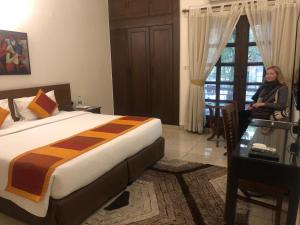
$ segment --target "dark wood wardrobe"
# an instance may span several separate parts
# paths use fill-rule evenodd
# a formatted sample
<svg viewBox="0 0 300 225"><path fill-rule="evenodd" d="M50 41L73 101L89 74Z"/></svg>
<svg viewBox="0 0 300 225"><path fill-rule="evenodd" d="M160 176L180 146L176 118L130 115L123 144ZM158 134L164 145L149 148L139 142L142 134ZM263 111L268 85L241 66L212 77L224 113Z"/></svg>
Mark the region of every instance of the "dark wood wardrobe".
<svg viewBox="0 0 300 225"><path fill-rule="evenodd" d="M114 104L115 114L126 115L147 116L160 118L164 124L179 125L179 49L180 45L179 40L179 0L109 0L110 32L113 84Z"/></svg>

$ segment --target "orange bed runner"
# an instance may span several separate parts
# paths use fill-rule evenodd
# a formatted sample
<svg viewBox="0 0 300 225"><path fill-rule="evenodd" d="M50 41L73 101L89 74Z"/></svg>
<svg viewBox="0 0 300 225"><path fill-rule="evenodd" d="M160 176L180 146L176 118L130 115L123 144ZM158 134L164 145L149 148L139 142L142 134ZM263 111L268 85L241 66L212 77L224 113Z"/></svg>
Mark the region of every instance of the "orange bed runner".
<svg viewBox="0 0 300 225"><path fill-rule="evenodd" d="M30 200L37 202L41 200L45 194L48 188L50 178L56 167L68 161L117 137L130 131L151 120L151 118L126 116L112 121L103 125L98 126L94 128L80 133L70 137L56 142L24 153L16 157L10 162L8 178L8 183L6 191L22 196Z"/></svg>

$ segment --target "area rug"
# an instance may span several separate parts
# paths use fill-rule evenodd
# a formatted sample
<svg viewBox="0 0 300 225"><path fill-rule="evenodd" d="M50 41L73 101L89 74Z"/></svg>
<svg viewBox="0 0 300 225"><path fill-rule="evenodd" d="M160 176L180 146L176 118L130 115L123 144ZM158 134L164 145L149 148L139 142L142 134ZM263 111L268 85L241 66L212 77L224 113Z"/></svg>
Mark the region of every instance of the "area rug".
<svg viewBox="0 0 300 225"><path fill-rule="evenodd" d="M169 161L165 160L161 160L149 170L145 171L142 177L129 186L125 191L101 209L100 209L83 223L83 225L183 225L220 225L224 224L223 216L226 185L226 168L215 166L196 163L192 163L176 160ZM244 203L239 201L237 209L237 215L236 224L241 225L247 225L248 215L248 206Z"/></svg>

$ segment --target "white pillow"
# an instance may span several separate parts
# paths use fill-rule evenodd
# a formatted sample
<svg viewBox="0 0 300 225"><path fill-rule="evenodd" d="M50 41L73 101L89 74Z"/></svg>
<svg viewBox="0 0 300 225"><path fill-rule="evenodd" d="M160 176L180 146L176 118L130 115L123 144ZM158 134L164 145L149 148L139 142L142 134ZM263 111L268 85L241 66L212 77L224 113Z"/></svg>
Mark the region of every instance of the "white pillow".
<svg viewBox="0 0 300 225"><path fill-rule="evenodd" d="M13 99L13 101L15 108L15 113L17 117L23 120L35 120L39 118L28 108L28 105L32 102L35 97L36 96L32 96L30 97L25 97ZM50 91L45 94L52 100L56 102L55 93L54 95L54 90ZM52 115L55 115L59 113L58 108L57 108L53 111Z"/></svg>
<svg viewBox="0 0 300 225"><path fill-rule="evenodd" d="M12 119L11 112L5 119L1 127L0 128L1 129L6 128L13 124L14 122L13 117ZM0 107L6 110L10 111L9 105L8 103L8 99L1 99L0 102Z"/></svg>

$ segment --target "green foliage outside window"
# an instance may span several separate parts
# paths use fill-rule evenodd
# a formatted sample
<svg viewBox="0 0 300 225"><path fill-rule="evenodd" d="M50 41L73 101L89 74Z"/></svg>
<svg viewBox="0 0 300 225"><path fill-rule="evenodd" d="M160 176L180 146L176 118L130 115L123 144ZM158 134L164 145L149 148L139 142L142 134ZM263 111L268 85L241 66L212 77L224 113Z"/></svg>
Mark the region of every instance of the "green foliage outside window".
<svg viewBox="0 0 300 225"><path fill-rule="evenodd" d="M223 51L222 55L221 56L221 62L224 63L230 63L235 61L235 48L233 47L226 47Z"/></svg>

